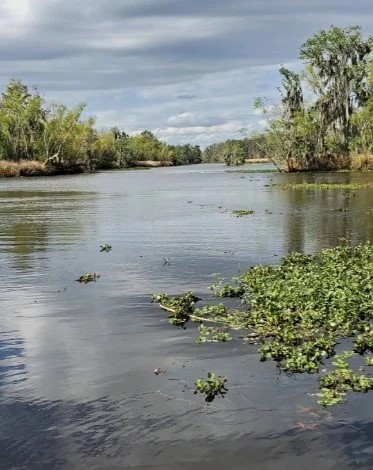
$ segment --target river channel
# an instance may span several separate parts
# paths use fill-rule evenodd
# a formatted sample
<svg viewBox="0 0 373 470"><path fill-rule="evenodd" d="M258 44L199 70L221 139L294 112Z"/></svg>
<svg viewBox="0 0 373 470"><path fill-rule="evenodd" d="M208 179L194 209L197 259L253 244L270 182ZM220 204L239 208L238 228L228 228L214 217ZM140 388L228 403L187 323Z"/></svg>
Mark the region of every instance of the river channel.
<svg viewBox="0 0 373 470"><path fill-rule="evenodd" d="M209 299L213 272L227 278L255 264L276 263L289 251L313 252L336 245L344 238L356 243L373 239L373 189L343 190L280 190L272 185L299 181L346 182L372 181L373 174L315 174L241 173L216 163L183 167L159 168L143 171L112 171L88 175L0 180L0 470L28 470L81 469L192 470L311 470L373 469L373 394L350 396L347 404L325 411L315 404L317 377L279 375L272 363L260 363L256 348L237 341L216 345L195 344L196 330L171 328L164 313L150 301L153 291L177 294L191 289L204 299ZM206 406L202 395L193 395L193 380L212 371L228 376L228 395ZM96 283L80 284L74 280L86 271L102 274ZM255 210L252 216L237 218L230 212L235 209ZM100 244L112 244L112 252L100 254ZM250 165L247 169L260 169L260 165ZM155 375L157 367L167 372Z"/></svg>

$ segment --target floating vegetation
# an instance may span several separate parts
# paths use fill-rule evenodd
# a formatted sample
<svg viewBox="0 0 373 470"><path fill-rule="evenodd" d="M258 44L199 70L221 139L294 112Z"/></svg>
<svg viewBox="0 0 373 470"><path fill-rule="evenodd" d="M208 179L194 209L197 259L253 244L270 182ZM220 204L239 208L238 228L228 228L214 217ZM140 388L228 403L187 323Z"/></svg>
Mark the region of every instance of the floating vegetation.
<svg viewBox="0 0 373 470"><path fill-rule="evenodd" d="M196 341L201 343L212 342L225 342L230 341L231 337L227 331L221 328L207 327L202 324L199 328L200 333Z"/></svg>
<svg viewBox="0 0 373 470"><path fill-rule="evenodd" d="M207 379L200 378L199 377L195 383L196 389L194 393L195 395L199 392L206 395L205 400L207 402L212 402L216 397L220 395L220 396L224 397L228 390L225 386L227 382L227 377L218 376L214 373L209 372Z"/></svg>
<svg viewBox="0 0 373 470"><path fill-rule="evenodd" d="M102 244L104 245L100 245L100 252L110 252L112 250L112 246L108 244Z"/></svg>
<svg viewBox="0 0 373 470"><path fill-rule="evenodd" d="M227 170L228 173L242 173L247 174L245 173L251 174L270 173L280 173L280 171L276 168L267 168L265 169L251 169L231 170Z"/></svg>
<svg viewBox="0 0 373 470"><path fill-rule="evenodd" d="M189 322L200 323L198 342L227 341L230 330L243 330L246 341L259 343L260 361L273 360L281 371L288 373L319 373L323 369L317 402L324 406L343 402L348 391L363 392L373 389L373 377L355 372L347 361L353 356L355 364L358 358L373 352L373 245L366 243L355 246L344 245L312 255L292 253L283 258L281 265L257 266L236 278L232 285L220 281L212 287L216 297L240 299L241 305L239 309L228 308L224 303L197 308L195 304L199 299L190 292L170 299L166 294L155 295L153 299L165 310L170 313L169 320L171 324L184 327ZM349 350L336 356L336 345L342 341L349 344ZM365 366L373 364L373 359L367 359L358 370L363 371ZM204 323L212 323L214 328L206 327ZM335 360L330 364L331 357Z"/></svg>
<svg viewBox="0 0 373 470"><path fill-rule="evenodd" d="M299 183L275 184L273 186L283 190L290 189L330 189L355 190L360 189L373 188L373 182L357 183L312 183L303 182Z"/></svg>
<svg viewBox="0 0 373 470"><path fill-rule="evenodd" d="M255 211L253 210L244 210L240 209L242 210L232 210L232 214L237 217L243 217L254 214Z"/></svg>
<svg viewBox="0 0 373 470"><path fill-rule="evenodd" d="M77 282L86 284L90 282L95 282L102 276L98 273L92 273L86 272L78 278L76 280Z"/></svg>

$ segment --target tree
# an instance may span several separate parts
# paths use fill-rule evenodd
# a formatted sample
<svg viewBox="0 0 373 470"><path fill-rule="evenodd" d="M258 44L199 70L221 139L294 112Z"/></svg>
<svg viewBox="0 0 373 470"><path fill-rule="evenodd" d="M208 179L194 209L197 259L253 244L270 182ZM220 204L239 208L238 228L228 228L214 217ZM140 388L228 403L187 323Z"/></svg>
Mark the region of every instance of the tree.
<svg viewBox="0 0 373 470"><path fill-rule="evenodd" d="M373 37L363 38L359 27L339 28L333 26L327 31L321 31L305 42L300 48L300 58L305 62L305 70L298 75L284 68L279 69L282 77L281 103L273 105L259 100L257 104L268 119L268 128L266 134L267 156L286 171L329 169L340 167L350 163L351 142L357 135L359 127L354 116L366 106L373 95L373 90L369 77L369 70L373 46ZM303 87L307 87L308 102L304 98Z"/></svg>
<svg viewBox="0 0 373 470"><path fill-rule="evenodd" d="M3 158L11 160L16 160L36 158L39 150L38 145L47 111L43 107L44 102L36 88L31 94L27 87L20 80L12 79L9 83L4 93L0 102L0 131L1 153Z"/></svg>

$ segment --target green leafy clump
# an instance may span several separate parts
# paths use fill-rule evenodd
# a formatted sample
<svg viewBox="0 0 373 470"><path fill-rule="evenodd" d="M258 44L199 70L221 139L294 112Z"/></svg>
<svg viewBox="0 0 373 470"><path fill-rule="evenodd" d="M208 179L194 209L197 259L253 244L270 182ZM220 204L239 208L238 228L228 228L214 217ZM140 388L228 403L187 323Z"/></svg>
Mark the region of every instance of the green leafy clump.
<svg viewBox="0 0 373 470"><path fill-rule="evenodd" d="M92 273L86 272L78 278L76 280L77 282L86 284L90 282L95 282L99 279L101 275L98 273Z"/></svg>
<svg viewBox="0 0 373 470"><path fill-rule="evenodd" d="M237 209L232 211L232 214L237 217L242 217L254 214L255 211L251 210Z"/></svg>
<svg viewBox="0 0 373 470"><path fill-rule="evenodd" d="M208 379L198 378L195 384L196 387L195 394L199 392L206 395L205 400L207 402L212 402L216 397L220 395L220 396L224 397L228 390L225 386L227 382L227 377L218 376L214 373L208 372Z"/></svg>
<svg viewBox="0 0 373 470"><path fill-rule="evenodd" d="M109 244L102 244L104 245L100 245L100 252L110 252L112 250L112 246Z"/></svg>
<svg viewBox="0 0 373 470"><path fill-rule="evenodd" d="M199 298L193 295L192 292L188 292L179 297L171 298L165 293L157 294L153 294L153 302L159 303L162 308L170 313L169 320L170 324L176 326L183 327L191 318L193 316L194 310L193 306L195 302L199 300Z"/></svg>
<svg viewBox="0 0 373 470"><path fill-rule="evenodd" d="M274 186L278 188L283 190L292 189L311 189L313 190L320 189L331 190L329 189L348 190L354 190L368 188L373 188L373 182L357 183L359 182L351 183L314 183L303 182L299 183L275 184Z"/></svg>
<svg viewBox="0 0 373 470"><path fill-rule="evenodd" d="M335 361L332 362L336 369L323 377L319 380L321 391L317 395L319 398L318 403L324 406L329 406L343 402L348 391L362 392L365 393L368 391L373 389L373 378L362 374L356 374L350 366L347 360L356 354L352 351L347 351L335 356Z"/></svg>
<svg viewBox="0 0 373 470"><path fill-rule="evenodd" d="M328 366L328 359L336 356L336 346L340 341L351 342L351 349L346 356L337 356L335 364L337 368L320 379L321 396L319 402L323 405L331 405L342 401L348 391L363 392L372 389L370 376L357 374L351 369L345 367L343 362L349 354L358 357L373 351L373 245L366 243L355 246L344 245L315 254L291 253L285 257L280 265L256 266L234 280L236 285L230 286L219 281L213 288L216 296L240 299L243 307L239 310L230 308L222 304L208 306L198 309L188 299L192 298L191 292L170 300L167 296L159 300L176 307L174 315L186 321L205 323L210 322L222 328L224 333L229 334L229 330L243 330L247 339L258 342L261 361L273 360L279 369L288 373L316 373ZM217 339L219 335L215 330L202 330L202 343L211 338Z"/></svg>
<svg viewBox="0 0 373 470"><path fill-rule="evenodd" d="M196 341L200 343L213 342L225 342L230 341L231 337L228 332L224 329L211 327L207 327L202 324L199 328L199 333L200 333Z"/></svg>

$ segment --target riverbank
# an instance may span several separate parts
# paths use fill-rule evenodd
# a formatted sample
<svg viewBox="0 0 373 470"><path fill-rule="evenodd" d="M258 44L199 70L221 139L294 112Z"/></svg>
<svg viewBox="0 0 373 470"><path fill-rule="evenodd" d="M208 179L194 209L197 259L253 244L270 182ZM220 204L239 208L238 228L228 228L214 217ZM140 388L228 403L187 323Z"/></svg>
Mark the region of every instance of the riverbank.
<svg viewBox="0 0 373 470"><path fill-rule="evenodd" d="M8 161L2 160L4 161L0 161L0 178L4 178L42 176L51 176L69 174L92 173L95 171L89 171L85 164L49 165L36 160L22 160L18 162ZM136 161L134 166L119 168L110 168L111 170L120 169L126 170L141 169L147 169L159 167L164 167L175 166L171 161L157 161L147 160L145 161ZM97 170L102 170L98 168Z"/></svg>

